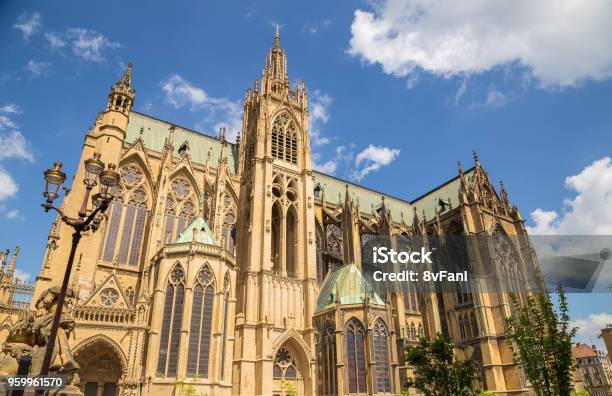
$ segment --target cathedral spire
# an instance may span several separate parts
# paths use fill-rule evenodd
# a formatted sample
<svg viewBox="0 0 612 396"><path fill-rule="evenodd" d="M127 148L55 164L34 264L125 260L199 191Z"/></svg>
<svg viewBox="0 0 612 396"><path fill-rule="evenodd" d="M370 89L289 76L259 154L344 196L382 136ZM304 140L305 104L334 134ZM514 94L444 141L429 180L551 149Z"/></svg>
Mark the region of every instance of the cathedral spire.
<svg viewBox="0 0 612 396"><path fill-rule="evenodd" d="M286 93L289 89L289 83L287 69L287 60L285 52L280 46L280 35L277 27L274 38L273 46L268 53L262 77L262 93Z"/></svg>
<svg viewBox="0 0 612 396"><path fill-rule="evenodd" d="M129 63L126 69L119 80L112 86L109 93L107 107L106 111L119 111L127 115L130 111L135 98L135 91L132 86L132 63Z"/></svg>

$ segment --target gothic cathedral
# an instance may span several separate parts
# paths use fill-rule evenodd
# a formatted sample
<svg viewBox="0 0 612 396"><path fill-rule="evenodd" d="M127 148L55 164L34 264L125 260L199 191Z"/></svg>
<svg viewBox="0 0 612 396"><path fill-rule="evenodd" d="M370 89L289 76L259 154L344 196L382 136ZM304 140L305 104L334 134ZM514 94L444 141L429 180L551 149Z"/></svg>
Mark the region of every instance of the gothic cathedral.
<svg viewBox="0 0 612 396"><path fill-rule="evenodd" d="M528 383L512 359L512 350L504 332L504 318L510 313L509 290L526 292L537 287L538 266L519 211L511 205L503 185L496 191L475 154L473 167L464 171L459 163L458 175L412 201L400 199L313 170L309 136L308 92L304 83L290 86L286 57L277 32L261 76L245 94L242 130L234 143L226 140L224 129L214 138L132 110L135 97L131 64L110 91L106 107L86 134L75 181L84 178L83 161L98 152L105 163L115 163L122 178L99 231L85 235L79 246L70 285L75 299L68 309L77 324L69 345L80 368L80 390L86 395L175 395L189 387L205 395L361 395L400 394L411 371L402 357L403 347L440 332L454 339L456 357L476 359L480 386L502 395L528 395ZM456 293L426 292L410 289L380 293L363 273L361 248L365 236L443 236L448 235L480 236L490 241L482 250L467 249L464 266L479 266L483 259L493 261L496 274L513 274L513 289L500 280L495 293L473 291ZM50 230L44 261L36 280L31 309L48 288L60 284L70 248L71 230L56 219ZM86 189L77 181L66 194L62 207L69 212L77 212ZM3 318L0 310L0 336L16 319L15 315Z"/></svg>

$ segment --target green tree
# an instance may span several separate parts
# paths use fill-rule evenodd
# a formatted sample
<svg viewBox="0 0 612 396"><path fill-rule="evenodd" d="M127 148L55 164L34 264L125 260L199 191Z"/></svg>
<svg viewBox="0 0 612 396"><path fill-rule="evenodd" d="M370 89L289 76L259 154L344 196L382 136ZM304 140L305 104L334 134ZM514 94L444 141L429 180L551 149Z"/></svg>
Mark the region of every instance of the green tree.
<svg viewBox="0 0 612 396"><path fill-rule="evenodd" d="M562 287L558 285L557 290L559 301L559 312L555 310L548 292L539 294L535 297L529 296L524 304L520 304L514 295L512 299L515 313L507 321L507 334L514 344L514 361L522 367L531 383L534 391L538 396L570 396L572 389L572 375L575 364L571 354L572 340L578 328L571 328L566 296Z"/></svg>
<svg viewBox="0 0 612 396"><path fill-rule="evenodd" d="M478 392L472 388L476 373L474 362L470 359L459 361L454 360L453 344L449 339L438 333L434 340L422 338L416 346L407 346L405 350L405 361L414 368L414 377L408 380L407 385L416 388L426 396L445 396L449 395L460 396L475 396Z"/></svg>
<svg viewBox="0 0 612 396"><path fill-rule="evenodd" d="M282 385L285 391L285 394L288 396L297 396L297 391L295 385L289 382L285 382L283 381Z"/></svg>

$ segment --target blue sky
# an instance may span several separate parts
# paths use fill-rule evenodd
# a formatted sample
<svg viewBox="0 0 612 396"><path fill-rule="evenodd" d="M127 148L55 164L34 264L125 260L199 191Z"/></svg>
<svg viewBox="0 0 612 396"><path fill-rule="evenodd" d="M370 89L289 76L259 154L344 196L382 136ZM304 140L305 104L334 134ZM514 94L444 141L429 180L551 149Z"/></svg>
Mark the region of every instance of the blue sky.
<svg viewBox="0 0 612 396"><path fill-rule="evenodd" d="M612 35L608 22L612 17L612 4L596 1L568 2L564 9L551 0L513 2L511 10L504 1L470 1L470 7L457 8L456 2L384 0L374 3L345 1L271 2L226 1L222 2L185 1L169 6L164 2L2 2L0 15L0 248L23 247L17 266L33 278L39 269L52 216L40 210L43 171L59 158L70 175L74 171L85 133L105 104L107 92L129 61L134 62L135 110L212 134L223 123L234 132L239 120L243 92L260 75L266 51L271 47L275 23L280 25L281 45L287 50L290 79L306 80L310 95L314 155L318 166L340 177L361 181L364 185L411 200L457 174L457 159L471 167L474 148L496 184L503 179L513 203L519 207L533 233L612 234L612 159L612 78ZM599 325L610 320L610 294L593 296L572 296L573 315Z"/></svg>

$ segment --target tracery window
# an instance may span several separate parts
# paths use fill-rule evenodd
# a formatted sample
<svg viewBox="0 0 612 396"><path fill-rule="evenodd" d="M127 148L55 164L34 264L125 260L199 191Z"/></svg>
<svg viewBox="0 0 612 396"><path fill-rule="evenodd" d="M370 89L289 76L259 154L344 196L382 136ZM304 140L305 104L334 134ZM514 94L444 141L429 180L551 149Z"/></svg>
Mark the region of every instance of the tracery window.
<svg viewBox="0 0 612 396"><path fill-rule="evenodd" d="M327 322L324 326L320 334L319 351L318 357L319 361L319 392L322 396L337 395L336 362L336 336L334 327L331 322Z"/></svg>
<svg viewBox="0 0 612 396"><path fill-rule="evenodd" d="M324 266L324 261L322 256L323 244L321 232L317 225L315 234L316 252L316 259L317 281L321 284L326 274Z"/></svg>
<svg viewBox="0 0 612 396"><path fill-rule="evenodd" d="M166 199L166 215L164 229L164 240L165 244L174 242L195 218L198 210L196 203L198 197L194 187L186 177L180 176L172 180L170 184L170 190Z"/></svg>
<svg viewBox="0 0 612 396"><path fill-rule="evenodd" d="M115 289L108 288L103 290L102 290L100 294L100 304L105 307L110 307L114 306L117 302L119 298L119 294L118 293Z"/></svg>
<svg viewBox="0 0 612 396"><path fill-rule="evenodd" d="M112 204L102 252L101 259L107 261L112 261L116 259L119 264L127 264L131 266L137 266L140 260L148 212L147 201L147 193L144 187L145 179L142 171L136 164L128 164L120 169L121 183L112 191L115 198Z"/></svg>
<svg viewBox="0 0 612 396"><path fill-rule="evenodd" d="M222 238L225 244L225 249L229 252L234 253L234 248L236 237L236 225L235 227L236 218L233 212L229 211L231 212L226 213L222 227Z"/></svg>
<svg viewBox="0 0 612 396"><path fill-rule="evenodd" d="M345 332L346 336L346 347L349 387L349 393L364 393L367 391L365 366L365 329L362 323L357 319L353 317L349 321L346 326Z"/></svg>
<svg viewBox="0 0 612 396"><path fill-rule="evenodd" d="M187 371L189 376L203 378L208 378L208 372L210 356L211 333L214 296L214 275L208 266L205 266L196 276L194 289L189 341L189 349L187 365Z"/></svg>
<svg viewBox="0 0 612 396"><path fill-rule="evenodd" d="M390 360L389 355L388 333L387 328L383 321L379 319L375 322L373 334L374 358L376 362L376 386L378 392L391 392Z"/></svg>
<svg viewBox="0 0 612 396"><path fill-rule="evenodd" d="M119 200L115 200L111 205L111 213L108 224L105 245L103 252L102 259L106 261L112 261L114 258L114 253L116 244L117 236L120 224L121 215L123 210L124 203Z"/></svg>
<svg viewBox="0 0 612 396"><path fill-rule="evenodd" d="M506 284L510 292L514 294L519 300L523 299L525 277L522 269L521 264L512 242L508 236L498 227L491 233L491 240L498 268L502 275L502 279Z"/></svg>
<svg viewBox="0 0 612 396"><path fill-rule="evenodd" d="M143 175L140 169L134 165L129 165L122 168L120 173L122 181L128 186L134 186L140 183L142 179Z"/></svg>
<svg viewBox="0 0 612 396"><path fill-rule="evenodd" d="M295 164L297 164L297 133L295 123L288 113L284 112L277 116L272 125L271 144L271 153L273 157Z"/></svg>
<svg viewBox="0 0 612 396"><path fill-rule="evenodd" d="M339 260L342 260L343 251L342 242L342 232L340 228L335 224L331 223L326 226L326 249L328 254Z"/></svg>
<svg viewBox="0 0 612 396"><path fill-rule="evenodd" d="M287 348L283 346L277 352L275 356L273 368L273 378L278 380L287 381L295 381L298 377L297 373L298 373L296 366L295 361L291 353Z"/></svg>
<svg viewBox="0 0 612 396"><path fill-rule="evenodd" d="M164 304L164 308L157 368L157 375L161 377L176 377L180 336L184 298L184 271L180 266L176 266L170 273L166 289Z"/></svg>
<svg viewBox="0 0 612 396"><path fill-rule="evenodd" d="M179 198L184 198L188 196L190 192L190 187L189 183L185 178L181 177L174 179L171 184L171 189L175 196Z"/></svg>

